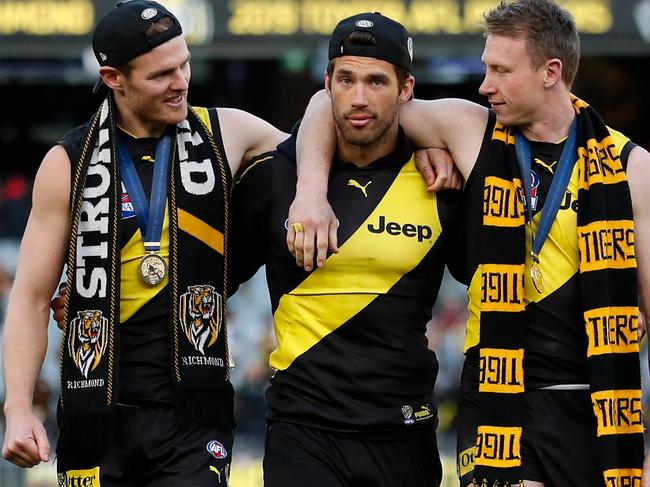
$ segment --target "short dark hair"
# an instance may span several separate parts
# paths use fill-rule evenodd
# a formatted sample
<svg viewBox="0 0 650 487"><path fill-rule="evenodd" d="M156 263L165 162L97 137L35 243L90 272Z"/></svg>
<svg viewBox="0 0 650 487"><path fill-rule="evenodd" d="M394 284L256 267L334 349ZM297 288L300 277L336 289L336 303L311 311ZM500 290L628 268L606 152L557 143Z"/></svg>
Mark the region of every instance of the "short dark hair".
<svg viewBox="0 0 650 487"><path fill-rule="evenodd" d="M343 40L343 45L375 45L376 41L374 36L372 33L365 31L353 31ZM398 82L398 93L401 93L406 80L412 75L409 71L393 64ZM330 60L327 68L327 72L329 80L329 87L331 88L332 77L334 69L335 62L337 58Z"/></svg>
<svg viewBox="0 0 650 487"><path fill-rule="evenodd" d="M507 1L502 0L498 6L484 14L486 35L492 34L525 39L529 51L533 67L538 68L549 59L557 58L562 61L562 78L567 86L571 86L577 73L580 57L580 41L578 32L573 18L569 12L561 7L554 0L523 0Z"/></svg>

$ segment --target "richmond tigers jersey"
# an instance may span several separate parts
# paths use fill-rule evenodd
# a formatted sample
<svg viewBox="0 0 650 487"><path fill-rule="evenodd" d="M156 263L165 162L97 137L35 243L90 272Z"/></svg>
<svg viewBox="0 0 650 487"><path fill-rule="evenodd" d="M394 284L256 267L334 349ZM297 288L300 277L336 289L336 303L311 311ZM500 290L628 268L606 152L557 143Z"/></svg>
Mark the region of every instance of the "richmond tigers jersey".
<svg viewBox="0 0 650 487"><path fill-rule="evenodd" d="M296 172L291 139L279 146L279 150L261 157L236 180L233 193L233 252L237 254L235 268L240 280L248 278L261 265L265 263L278 346L269 359L274 373L267 395L269 419L344 431L402 430L406 436L436 423L432 394L438 366L434 353L428 349L425 331L440 284L446 258L451 251L447 234L460 207L461 192L427 193L424 182L414 166L411 146L401 134L396 152L363 168L335 160L329 184L329 199L338 218L339 253L329 256L324 266L309 273L298 267L286 247L286 225L288 209L295 195Z"/></svg>
<svg viewBox="0 0 650 487"><path fill-rule="evenodd" d="M121 225L120 229L121 253L120 322L119 401L140 403L157 402L170 402L172 398L172 383L169 361L169 312L170 308L167 277L157 286L146 285L139 276L139 261L145 255L142 236L131 198L122 183L121 188ZM122 130L118 130L119 137L123 140L133 161L144 191L149 201L153 176L157 138L134 138ZM78 160L87 127L83 125L69 132L60 143L65 149L71 161ZM194 107L201 119L213 132L217 143L223 152L216 111ZM166 209L161 238L161 256L169 263L169 217Z"/></svg>
<svg viewBox="0 0 650 487"><path fill-rule="evenodd" d="M579 254L577 234L578 184L578 165L575 166L556 218L540 253L540 264L544 279L544 293L538 293L532 283L530 275L531 224L526 227L526 253L525 292L526 314L525 350L525 379L528 389L557 384L588 384L587 373L586 339L579 287ZM462 381L473 388L476 383L478 368L477 344L480 338L480 273L478 267L478 251L470 242L475 242L480 228L483 211L483 184L488 160L483 151L491 137L496 122L495 115L491 112L482 150L465 189L468 275L473 276L468 291L470 316L468 320L465 347L467 358ZM532 159L531 204L533 212L532 232L536 232L543 208L564 143L559 144L531 142ZM624 168L634 144L622 134L610 129Z"/></svg>

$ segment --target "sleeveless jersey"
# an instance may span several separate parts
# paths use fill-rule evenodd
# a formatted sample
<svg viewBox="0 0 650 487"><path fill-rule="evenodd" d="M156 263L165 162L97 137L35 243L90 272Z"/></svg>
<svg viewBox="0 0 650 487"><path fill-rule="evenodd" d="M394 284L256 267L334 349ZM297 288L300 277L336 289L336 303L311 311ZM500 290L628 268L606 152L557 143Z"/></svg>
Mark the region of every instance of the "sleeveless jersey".
<svg viewBox="0 0 650 487"><path fill-rule="evenodd" d="M140 259L145 255L143 239L130 196L122 183L121 200L121 235L120 340L119 382L118 397L120 402L144 404L151 403L171 403L173 389L170 365L169 317L170 303L167 277L157 286L145 285L139 274ZM135 138L118 128L119 138L124 142L134 164L148 201L151 193L157 138ZM87 126L83 125L67 133L59 143L66 151L70 160L75 162L79 157ZM221 153L225 155L216 110L194 107L200 118L212 132ZM168 209L166 209L161 238L161 256L169 263L169 226Z"/></svg>
<svg viewBox="0 0 650 487"><path fill-rule="evenodd" d="M586 344L579 285L579 255L577 234L578 166L575 166L555 220L540 253L540 263L545 285L544 292L540 294L535 290L530 277L531 224L526 226L525 319L525 381L527 389L559 384L588 384ZM492 136L496 120L495 114L491 111L480 155L465 187L466 258L468 276L473 276L468 289L469 311L465 349L467 357L463 373L464 386L475 390L478 376L478 346L480 335L480 272L478 261L478 250L471 242L477 242L483 211L483 187L487 164L491 164L484 150ZM564 141L557 144L537 142L531 142L532 159L531 204L533 215L532 230L535 234L558 161L564 145ZM625 168L634 144L621 133L610 129Z"/></svg>
<svg viewBox="0 0 650 487"><path fill-rule="evenodd" d="M446 259L457 247L450 244L449 230L459 216L461 192L427 193L424 183L413 162L411 145L400 132L399 143L395 152L362 168L335 160L329 183L329 199L340 223L338 230L339 253L329 256L324 266L309 273L298 267L285 246L288 209L295 195L296 169L291 139L279 146L279 150L261 157L235 181L233 195L233 250L240 281L249 277L261 264L265 264L278 344L270 359L274 373L267 394L269 419L358 434L389 430L394 434L407 436L434 426L436 419L432 394L438 367L435 355L428 347L425 332L439 288Z"/></svg>

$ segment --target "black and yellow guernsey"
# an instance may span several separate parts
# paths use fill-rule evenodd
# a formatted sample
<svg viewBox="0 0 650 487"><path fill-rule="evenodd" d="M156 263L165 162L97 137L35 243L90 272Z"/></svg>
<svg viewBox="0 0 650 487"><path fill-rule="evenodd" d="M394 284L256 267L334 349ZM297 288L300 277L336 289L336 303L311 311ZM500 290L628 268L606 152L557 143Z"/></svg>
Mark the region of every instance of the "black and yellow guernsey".
<svg viewBox="0 0 650 487"><path fill-rule="evenodd" d="M170 405L173 401L173 388L170 361L169 313L171 309L168 288L168 276L156 286L147 286L139 276L139 263L144 253L143 238L131 200L123 184L121 194L121 263L120 304L120 348L118 401L122 403L143 405ZM120 134L131 156L146 196L150 198L157 138L134 138L120 129ZM60 143L66 151L71 161L78 160L87 126L83 125L68 133ZM197 114L213 135L221 153L225 155L216 109L194 108ZM161 238L160 255L169 263L169 215L166 209ZM198 233L186 219L179 222L181 228L189 232Z"/></svg>
<svg viewBox="0 0 650 487"><path fill-rule="evenodd" d="M267 394L269 420L288 422L337 431L372 434L388 431L408 436L436 426L436 414L432 395L438 367L435 355L428 347L425 332L440 285L446 260L453 251L449 231L458 222L461 198L460 192L427 193L425 185L413 162L412 147L400 130L398 146L393 153L362 168L335 160L329 182L329 199L340 223L338 230L340 253L329 256L324 266L309 273L298 267L286 247L286 225L288 209L295 195L296 171L293 138L281 144L276 151L259 157L235 182L233 194L233 252L236 256L236 271L240 281L245 280L261 265L265 264L278 345L269 360L274 372Z"/></svg>
<svg viewBox="0 0 650 487"><path fill-rule="evenodd" d="M576 163L554 223L541 251L540 258L545 285L543 294L536 291L530 277L530 227L526 227L526 248L525 297L525 382L527 390L557 385L589 384L584 322L579 279L580 261L577 234L578 166ZM495 129L496 117L491 111L481 152L465 187L465 200L467 275L472 277L468 290L469 316L465 346L466 360L463 372L463 389L477 390L479 365L478 346L480 335L481 274L479 267L479 250L472 242L478 242L484 205L483 183L490 161L486 151L490 140L503 134ZM533 212L532 231L536 231L555 169L564 145L563 141L558 143L531 142L532 158L531 204ZM619 132L609 129L621 159L623 167L627 167L627 159L635 144Z"/></svg>

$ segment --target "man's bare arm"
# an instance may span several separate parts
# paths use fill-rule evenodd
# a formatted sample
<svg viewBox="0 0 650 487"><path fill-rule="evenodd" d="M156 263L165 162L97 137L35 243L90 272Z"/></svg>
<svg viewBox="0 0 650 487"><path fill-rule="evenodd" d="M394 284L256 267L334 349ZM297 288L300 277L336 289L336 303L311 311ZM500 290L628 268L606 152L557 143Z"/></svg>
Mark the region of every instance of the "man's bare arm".
<svg viewBox="0 0 650 487"><path fill-rule="evenodd" d="M465 180L469 177L478 156L481 147L488 118L488 110L472 102L460 99L441 99L437 100L412 100L401 107L399 116L400 124L411 141L418 147L448 149L456 165Z"/></svg>
<svg viewBox="0 0 650 487"><path fill-rule="evenodd" d="M645 318L650 310L650 193L647 189L650 185L650 153L641 147L636 147L631 151L628 161L627 173L631 194L634 212L635 234L635 251L638 275L638 287L640 303L640 310Z"/></svg>
<svg viewBox="0 0 650 487"><path fill-rule="evenodd" d="M650 184L650 155L644 148L636 147L631 152L628 160L627 173L633 205L635 230L635 253L637 264L638 285L640 314L640 320L644 321L650 308L650 193L647 189ZM646 457L643 468L642 487L650 487L650 451Z"/></svg>
<svg viewBox="0 0 650 487"><path fill-rule="evenodd" d="M32 412L32 404L34 389L46 351L50 301L58 283L64 261L68 239L69 226L70 163L65 150L58 145L46 155L35 179L33 194L33 205L22 241L15 282L10 297L5 326L3 350L6 391L4 410L7 422L3 452L4 457L19 466L28 467L49 459L50 446L42 425Z"/></svg>
<svg viewBox="0 0 650 487"><path fill-rule="evenodd" d="M262 119L242 110L226 108L217 108L225 151L231 170L232 175L236 174L241 164L248 162L253 156L276 149L278 144L288 138L288 134L281 131Z"/></svg>
<svg viewBox="0 0 650 487"><path fill-rule="evenodd" d="M325 90L321 90L311 98L299 128L296 145L297 161L297 175L296 196L290 207L288 217L287 246L296 259L296 263L309 271L313 266L314 249L316 251L316 264L319 268L324 264L328 248L333 252L338 252L337 239L337 220L327 199L329 173L336 148L336 135L330 99ZM303 231L295 232L294 222L302 225Z"/></svg>

